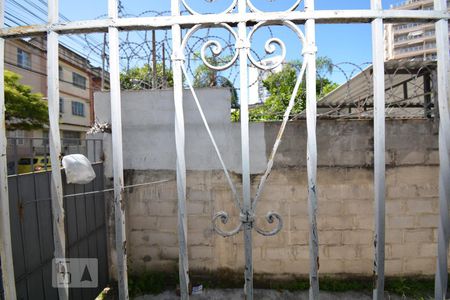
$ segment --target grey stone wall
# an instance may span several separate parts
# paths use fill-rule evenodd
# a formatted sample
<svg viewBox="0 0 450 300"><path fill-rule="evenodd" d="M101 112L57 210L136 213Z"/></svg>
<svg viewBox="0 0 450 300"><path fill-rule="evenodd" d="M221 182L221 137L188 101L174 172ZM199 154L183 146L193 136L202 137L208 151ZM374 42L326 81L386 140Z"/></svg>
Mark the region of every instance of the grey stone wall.
<svg viewBox="0 0 450 300"><path fill-rule="evenodd" d="M128 189L126 194L129 265L132 273L150 269L173 269L178 261L176 227L177 198L175 176L175 151L173 129L173 104L171 91L159 91L152 93L124 92L123 102L124 120L124 160L126 185L166 179L170 182L143 188ZM320 272L332 274L342 273L372 275L373 253L372 241L374 224L373 181L373 124L371 120L319 120L317 126L318 148L318 217L320 252ZM392 275L433 274L435 267L438 215L438 147L436 124L428 120L388 120L386 126L386 274ZM257 211L257 222L265 227L263 216L269 211L276 210L284 217L284 229L275 237L260 237L255 232L254 248L255 272L275 274L308 274L308 252L307 183L306 160L306 122L298 121L289 123ZM241 235L226 239L218 236L212 230L211 218L217 212L223 210L231 213L230 228L237 223L238 215L223 173L190 96L185 93L186 125L188 237L190 265L192 269L203 268L214 270L220 268L241 269L244 264L243 239ZM228 90L199 90L199 96L220 148L235 182L240 191L240 142L239 123L230 123L229 94ZM253 196L263 172L280 124L274 123L251 123L251 163ZM109 120L108 94L97 94L96 109L100 120ZM110 135L104 135L107 177L111 175ZM113 217L110 213L110 226Z"/></svg>

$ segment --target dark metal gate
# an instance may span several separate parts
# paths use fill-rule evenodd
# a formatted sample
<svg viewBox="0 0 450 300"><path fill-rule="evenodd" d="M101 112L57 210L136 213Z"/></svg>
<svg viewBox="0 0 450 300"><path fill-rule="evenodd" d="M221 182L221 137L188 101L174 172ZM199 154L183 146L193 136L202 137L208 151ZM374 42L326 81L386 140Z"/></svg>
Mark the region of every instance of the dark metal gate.
<svg viewBox="0 0 450 300"><path fill-rule="evenodd" d="M15 176L10 176L8 180L9 192L12 245L17 294L17 299L58 299L58 290L52 287L52 260L54 256L54 249L52 223L51 196L50 192L51 172L42 172ZM69 289L70 299L94 299L106 285L108 281L107 247L104 194L100 193L85 194L86 192L103 190L103 163L93 164L97 176L93 182L83 185L64 184L64 195L70 195L83 193L84 195L64 197L64 206L66 214L67 242L66 240L68 258L98 258L98 288Z"/></svg>

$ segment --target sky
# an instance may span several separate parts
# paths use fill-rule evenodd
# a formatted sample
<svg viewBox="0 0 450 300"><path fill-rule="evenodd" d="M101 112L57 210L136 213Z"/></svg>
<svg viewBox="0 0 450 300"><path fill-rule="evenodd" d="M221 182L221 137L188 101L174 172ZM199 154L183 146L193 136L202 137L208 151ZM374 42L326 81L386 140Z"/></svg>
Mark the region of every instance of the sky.
<svg viewBox="0 0 450 300"><path fill-rule="evenodd" d="M346 75L337 70L331 76L334 81L343 83L347 76L351 76L355 69L352 64L360 66L372 61L371 53L371 29L370 24L352 24L334 25L317 25L316 32L316 41L318 48L318 55L328 57L343 69ZM107 14L107 0L60 0L60 13L71 20L80 20L105 18ZM152 16L159 12L167 15L170 8L170 0L121 0L125 14ZM301 59L301 45L295 35L287 29L274 28L272 32L273 36L278 37L285 42L287 51L287 61ZM315 0L316 10L327 9L369 9L371 0L347 0L343 1L329 0ZM193 9L202 12L217 12L229 6L232 0L217 0L212 3L208 3L209 0L185 0ZM264 11L279 11L289 8L296 0L251 0L257 8ZM18 12L16 7L10 3L24 1L28 4L35 3L44 7L46 0L6 0L6 11L15 14L20 14L22 20L29 21L26 23L43 23L34 16L26 16L27 12L23 10ZM258 54L263 55L264 43L271 36L269 30L262 30L255 35L253 47ZM90 51L83 47L83 38L79 36L70 38L73 40L77 39L78 43L72 42L67 37L65 41L81 52ZM387 9L393 4L399 3L399 0L383 0L383 7ZM91 35L89 39L93 43L102 41L102 36ZM90 54L93 65L99 65L99 59ZM143 33L135 35L132 39L137 41L143 38ZM39 16L39 11L33 8L33 13ZM158 33L158 38L162 37L162 33ZM46 18L42 13L41 18ZM218 33L219 37L224 33ZM302 9L302 4L299 9Z"/></svg>

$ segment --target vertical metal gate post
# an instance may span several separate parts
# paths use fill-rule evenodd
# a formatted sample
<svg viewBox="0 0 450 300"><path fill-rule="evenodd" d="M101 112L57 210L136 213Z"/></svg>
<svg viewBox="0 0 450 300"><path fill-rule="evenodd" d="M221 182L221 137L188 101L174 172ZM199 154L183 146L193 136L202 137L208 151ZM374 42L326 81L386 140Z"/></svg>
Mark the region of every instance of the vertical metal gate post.
<svg viewBox="0 0 450 300"><path fill-rule="evenodd" d="M375 208L375 225L374 248L374 267L373 271L374 277L373 299L383 299L384 295L384 270L385 248L385 93L384 64L384 27L382 18L376 18L372 23L373 77L374 109L374 186ZM371 10L382 10L382 0L371 0Z"/></svg>
<svg viewBox="0 0 450 300"><path fill-rule="evenodd" d="M189 277L189 269L187 247L187 227L186 204L186 176L185 153L185 133L184 122L183 99L183 90L182 65L184 62L184 54L181 45L181 26L177 24L172 26L172 37L173 47L172 64L174 88L175 122L175 138L177 159L176 162L177 187L178 197L178 231L179 253L179 274L181 299L189 299L189 288L190 284ZM171 3L172 16L180 16L180 4L179 0L172 0Z"/></svg>
<svg viewBox="0 0 450 300"><path fill-rule="evenodd" d="M448 20L441 19L437 21L435 25L438 63L437 70L438 101L440 121L439 132L439 153L440 163L439 184L440 206L440 216L438 228L438 248L437 267L435 281L435 299L446 299L448 279L448 263L447 259L449 242L449 217L448 212L450 197L450 130L449 99L449 74L450 66L448 31ZM447 0L434 0L434 9L447 12Z"/></svg>
<svg viewBox="0 0 450 300"><path fill-rule="evenodd" d="M3 288L5 299L15 299L16 297L15 279L13 261L12 248L9 201L7 167L7 143L5 122L6 118L4 84L4 68L5 40L0 37L0 72L1 76L0 81L0 257ZM4 0L0 0L0 26L4 28Z"/></svg>
<svg viewBox="0 0 450 300"><path fill-rule="evenodd" d="M247 63L248 59L249 43L247 37L247 27L245 22L238 22L238 34L237 49L239 52L240 74L240 107L241 129L242 174L243 210L239 216L243 225L244 233L245 263L245 285L244 289L247 300L253 300L253 269L252 246L252 231L254 219L251 200L250 175L249 135L249 123L248 100L248 68ZM245 15L247 8L247 0L238 0L238 14Z"/></svg>
<svg viewBox="0 0 450 300"><path fill-rule="evenodd" d="M48 89L47 93L48 99L49 123L50 128L49 133L50 159L52 167L52 186L51 190L53 222L54 250L54 256L58 259L64 259L66 255L65 215L63 203L63 196L61 172L60 166L61 146L61 141L59 123L59 34L50 29L47 34L47 75ZM59 22L59 15L58 0L48 0L48 21L50 26ZM59 298L62 300L69 298L68 287L58 289ZM67 267L64 262L59 262L54 268L63 268L67 271Z"/></svg>
<svg viewBox="0 0 450 300"><path fill-rule="evenodd" d="M318 252L319 244L316 218L317 208L317 188L316 184L317 170L317 151L316 128L317 111L316 96L316 52L317 50L315 40L315 19L308 19L305 24L306 45L304 47L304 56L307 63L306 87L307 97L306 101L307 133L307 161L308 183L308 206L309 224L310 228L309 233L310 277L310 282L309 299L319 299L319 282L318 278L319 260ZM310 12L314 11L314 0L305 0L305 11Z"/></svg>
<svg viewBox="0 0 450 300"><path fill-rule="evenodd" d="M118 28L112 26L108 28L109 36L110 66L110 89L112 134L113 162L114 188L115 223L116 239L117 262L118 274L119 300L129 299L128 290L126 228L125 217L124 186L123 170L122 137L121 97L119 61L119 33ZM108 0L108 14L110 19L115 23L118 18L118 0Z"/></svg>

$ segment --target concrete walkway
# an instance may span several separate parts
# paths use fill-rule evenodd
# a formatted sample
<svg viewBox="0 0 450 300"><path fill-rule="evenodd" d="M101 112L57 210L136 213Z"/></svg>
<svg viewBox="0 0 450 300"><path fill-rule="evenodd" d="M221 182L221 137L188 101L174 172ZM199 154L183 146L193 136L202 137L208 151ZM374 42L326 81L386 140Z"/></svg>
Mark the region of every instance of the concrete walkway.
<svg viewBox="0 0 450 300"><path fill-rule="evenodd" d="M299 292L277 291L273 290L255 290L254 299L261 300L277 300L281 299L286 300L307 300L309 299L307 291ZM211 290L207 290L205 289L201 295L192 295L189 299L198 300L216 300L231 299L229 300L238 299L244 299L244 295L242 289ZM362 300L370 300L372 299L371 295L367 294L353 292L337 293L333 293L321 292L320 296L321 300ZM179 296L176 296L175 292L167 291L158 295L148 295L135 298L135 300L179 300ZM408 299L408 298L390 295L386 295L385 299L389 300L390 299L394 300L401 299Z"/></svg>

